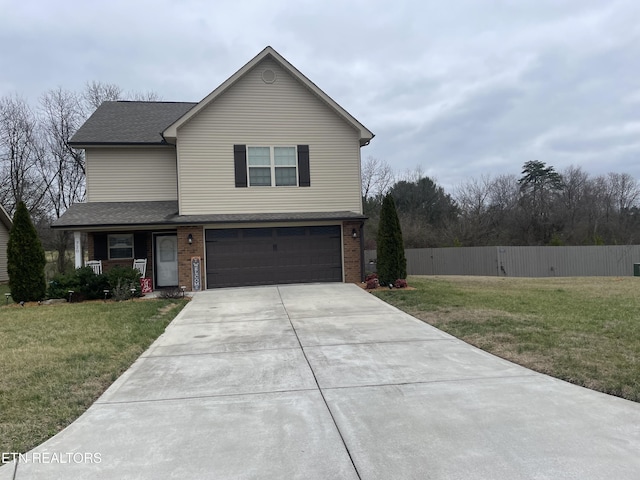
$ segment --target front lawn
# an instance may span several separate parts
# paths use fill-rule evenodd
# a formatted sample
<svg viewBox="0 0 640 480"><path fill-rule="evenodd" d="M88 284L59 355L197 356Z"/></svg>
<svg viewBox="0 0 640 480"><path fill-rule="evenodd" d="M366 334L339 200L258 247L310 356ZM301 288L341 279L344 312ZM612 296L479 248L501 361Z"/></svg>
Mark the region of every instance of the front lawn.
<svg viewBox="0 0 640 480"><path fill-rule="evenodd" d="M375 292L377 296L428 323L486 351L537 371L592 389L640 402L640 279L632 277L544 278L452 277L410 277L409 284L417 290L409 291L396 290Z"/></svg>
<svg viewBox="0 0 640 480"><path fill-rule="evenodd" d="M63 429L87 409L101 394L160 334L187 302L180 300L142 300L122 302L89 302L76 304L5 306L2 294L0 310L0 364L3 370L0 379L0 452L26 452Z"/></svg>

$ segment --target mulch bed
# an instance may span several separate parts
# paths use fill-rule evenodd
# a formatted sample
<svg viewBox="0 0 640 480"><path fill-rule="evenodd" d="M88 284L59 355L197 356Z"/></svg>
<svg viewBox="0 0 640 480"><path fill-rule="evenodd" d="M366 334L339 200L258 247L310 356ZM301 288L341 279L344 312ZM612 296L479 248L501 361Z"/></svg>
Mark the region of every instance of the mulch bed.
<svg viewBox="0 0 640 480"><path fill-rule="evenodd" d="M390 289L386 286L378 286L377 288L373 289L367 289L366 287L366 283L359 283L358 286L364 290L371 292L376 291L409 291L416 290L416 288L414 287L409 286L402 288L396 288Z"/></svg>

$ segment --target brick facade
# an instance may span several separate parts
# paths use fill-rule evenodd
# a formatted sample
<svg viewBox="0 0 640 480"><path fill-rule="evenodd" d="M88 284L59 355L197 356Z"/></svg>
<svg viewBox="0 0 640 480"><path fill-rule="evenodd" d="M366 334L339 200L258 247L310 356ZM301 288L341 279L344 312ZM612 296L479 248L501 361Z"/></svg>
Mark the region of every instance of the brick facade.
<svg viewBox="0 0 640 480"><path fill-rule="evenodd" d="M344 276L345 283L359 283L363 281L361 272L362 260L362 234L362 221L352 222L345 222L343 224ZM357 238L353 238L353 230L356 229Z"/></svg>
<svg viewBox="0 0 640 480"><path fill-rule="evenodd" d="M204 276L204 232L202 226L186 226L177 228L178 260L178 270L179 286L185 286L188 292L192 290L192 280L191 261L192 257L200 257L201 261L200 278L201 291L205 289ZM188 237L190 233L192 236L192 244L188 244Z"/></svg>

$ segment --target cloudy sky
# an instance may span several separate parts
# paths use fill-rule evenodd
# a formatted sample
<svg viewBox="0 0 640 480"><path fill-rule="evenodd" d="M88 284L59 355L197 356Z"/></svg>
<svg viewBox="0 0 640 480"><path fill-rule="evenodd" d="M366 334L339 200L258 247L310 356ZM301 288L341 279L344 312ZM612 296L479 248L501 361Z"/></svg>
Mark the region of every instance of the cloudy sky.
<svg viewBox="0 0 640 480"><path fill-rule="evenodd" d="M88 80L114 83L129 91L154 91L165 101L198 101L269 44L377 135L361 154L386 160L398 173L421 166L424 172L447 188L483 174L520 173L523 162L540 159L559 170L577 164L593 175L608 172L630 173L640 180L640 5L637 0L357 0L249 0L0 0L0 96L17 93L34 103L45 90L59 87L80 91Z"/></svg>

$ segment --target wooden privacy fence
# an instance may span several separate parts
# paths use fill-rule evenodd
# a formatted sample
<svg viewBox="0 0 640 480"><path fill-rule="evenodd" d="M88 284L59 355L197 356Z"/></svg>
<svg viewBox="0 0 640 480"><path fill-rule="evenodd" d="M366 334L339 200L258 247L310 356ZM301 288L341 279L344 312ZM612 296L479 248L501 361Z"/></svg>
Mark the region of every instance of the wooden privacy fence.
<svg viewBox="0 0 640 480"><path fill-rule="evenodd" d="M471 275L494 276L527 277L613 276L623 276L640 275L640 245L621 246L509 247L464 247L409 249L405 251L407 262L407 271L409 275ZM376 270L372 262L376 257L376 250L365 250L365 266L367 271ZM634 270L634 263L638 265Z"/></svg>

